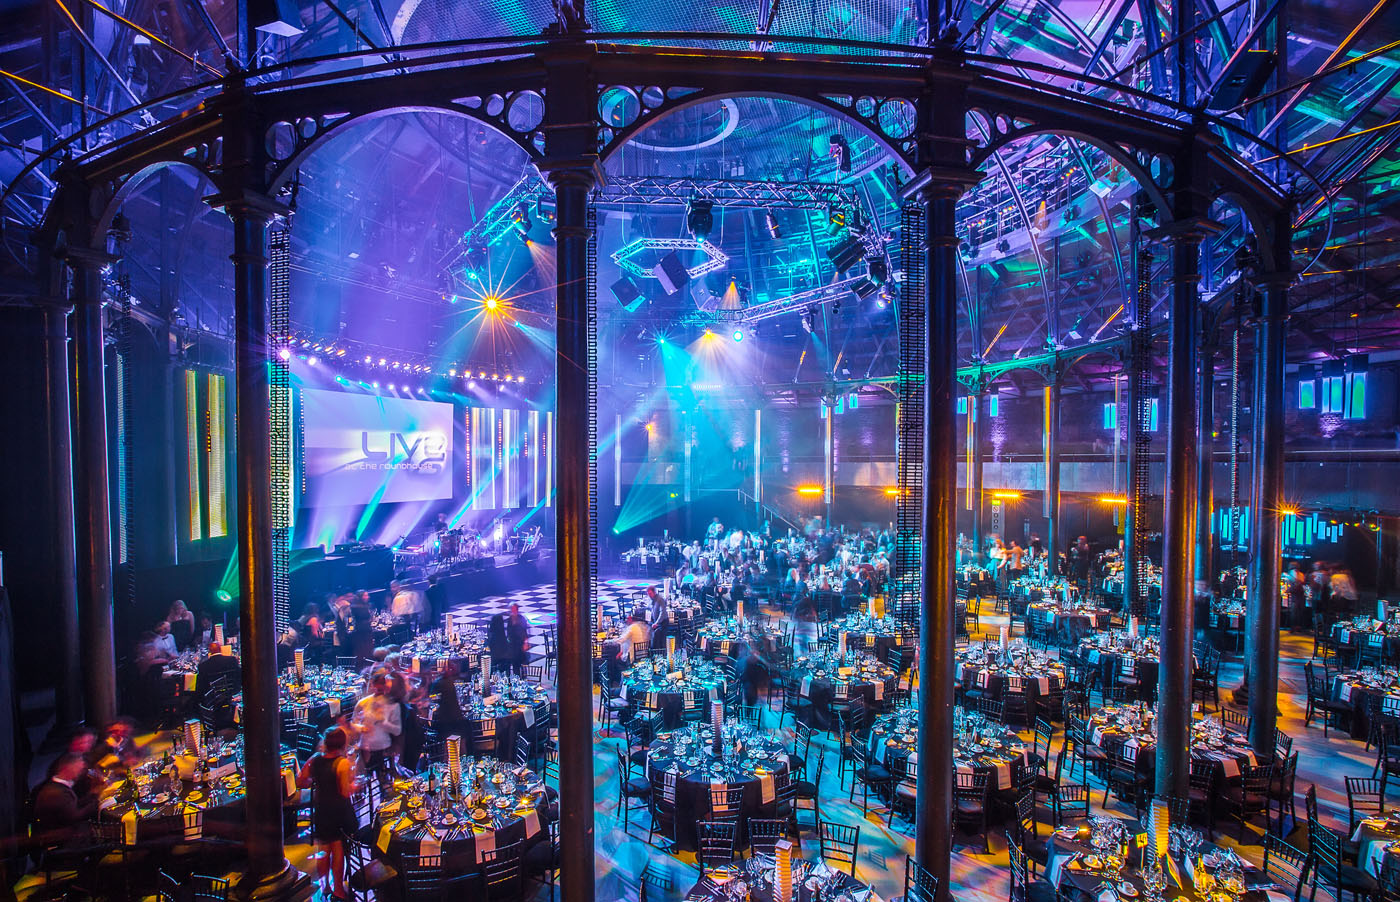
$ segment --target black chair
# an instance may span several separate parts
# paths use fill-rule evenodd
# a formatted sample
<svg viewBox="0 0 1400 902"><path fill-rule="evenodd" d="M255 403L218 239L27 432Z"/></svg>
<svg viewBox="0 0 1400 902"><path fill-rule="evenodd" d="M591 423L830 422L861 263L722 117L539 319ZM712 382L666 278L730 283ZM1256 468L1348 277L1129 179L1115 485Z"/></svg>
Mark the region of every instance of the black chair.
<svg viewBox="0 0 1400 902"><path fill-rule="evenodd" d="M818 826L819 849L821 857L829 863L833 868L840 869L844 867L854 878L859 845L860 827L845 825L827 821L819 821Z"/></svg>
<svg viewBox="0 0 1400 902"><path fill-rule="evenodd" d="M746 823L751 855L768 854L774 854L777 843L788 836L788 821L784 819L773 819L751 818Z"/></svg>
<svg viewBox="0 0 1400 902"><path fill-rule="evenodd" d="M1339 701L1332 700L1328 682L1318 676L1313 662L1309 661L1304 666L1307 694L1307 702L1305 712L1305 726L1310 726L1313 716L1321 716L1325 739L1328 734L1328 729L1335 717L1350 718L1352 711L1350 706Z"/></svg>
<svg viewBox="0 0 1400 902"><path fill-rule="evenodd" d="M990 803L990 793L987 772L977 772L955 771L954 776L954 801L953 824L955 828L961 827L980 837L982 842L983 854L990 854L988 827Z"/></svg>
<svg viewBox="0 0 1400 902"><path fill-rule="evenodd" d="M1107 753L1104 800L1103 805L1107 808L1109 795L1116 794L1121 799L1132 804L1136 815L1140 816L1144 810L1146 794L1150 791L1148 777L1137 768L1135 760L1129 759L1116 749Z"/></svg>
<svg viewBox="0 0 1400 902"><path fill-rule="evenodd" d="M616 752L618 763L618 777L619 789L618 806L621 812L624 832L628 829L630 814L634 809L648 809L651 793L651 783L644 777L633 776L632 770L633 766L632 761L620 751ZM632 805L634 800L642 804Z"/></svg>
<svg viewBox="0 0 1400 902"><path fill-rule="evenodd" d="M939 883L938 878L917 862L913 857L909 855L906 859L906 871L904 885L903 902L935 902Z"/></svg>
<svg viewBox="0 0 1400 902"><path fill-rule="evenodd" d="M910 823L914 822L916 815L917 781L917 763L910 760L908 756L897 756L889 760L891 775L889 813L886 826L892 826L894 814L898 811L905 815Z"/></svg>
<svg viewBox="0 0 1400 902"><path fill-rule="evenodd" d="M401 869L400 873L402 898L407 902L440 902L444 889L444 878L440 854L427 856L422 855L402 854L401 859Z"/></svg>
<svg viewBox="0 0 1400 902"><path fill-rule="evenodd" d="M800 830L800 823L797 817L799 810L810 810L813 814L812 829L817 829L821 821L821 782L823 778L826 749L819 750L815 769L808 772L815 775L813 780L800 779L795 782L793 812L793 822Z"/></svg>
<svg viewBox="0 0 1400 902"><path fill-rule="evenodd" d="M1216 799L1215 795L1216 767L1211 760L1193 758L1190 764L1187 819L1184 823L1189 823L1191 812L1199 813L1201 822L1207 827L1207 837L1213 840L1215 829L1215 811Z"/></svg>
<svg viewBox="0 0 1400 902"><path fill-rule="evenodd" d="M737 824L732 822L723 823L707 821L697 823L698 846L697 851L697 861L702 877L707 869L712 870L728 866L734 861L737 851L736 845L738 829Z"/></svg>
<svg viewBox="0 0 1400 902"><path fill-rule="evenodd" d="M1030 862L1043 868L1048 865L1048 843L1038 837L1038 825L1035 815L1035 801L1033 792L1026 792L1016 799L1016 818L1012 824L1013 832L1018 843Z"/></svg>
<svg viewBox="0 0 1400 902"><path fill-rule="evenodd" d="M1270 785L1273 779L1274 769L1273 765L1260 765L1253 767L1247 766L1243 769L1239 783L1225 787L1219 794L1220 800L1227 811L1236 818L1238 827L1237 840L1242 843L1246 824L1253 816L1261 814L1265 817L1265 832L1269 832L1270 804Z"/></svg>
<svg viewBox="0 0 1400 902"><path fill-rule="evenodd" d="M649 798L652 822L648 837L648 843L653 840L658 830L674 844L676 823L676 776L674 772L658 771L650 775L650 793Z"/></svg>
<svg viewBox="0 0 1400 902"><path fill-rule="evenodd" d="M1375 898L1380 892L1379 882L1368 873L1360 868L1343 863L1340 837L1324 826L1309 831L1309 842L1313 865L1316 870L1315 882L1329 888L1334 898L1343 902L1345 893L1350 893L1357 902L1364 898Z"/></svg>
<svg viewBox="0 0 1400 902"><path fill-rule="evenodd" d="M1009 896L1010 902L1056 902L1057 894L1053 886L1043 878L1032 878L1028 870L1027 859L1024 851L1017 843L1014 838L1008 835L1008 848L1010 868L1010 881Z"/></svg>
<svg viewBox="0 0 1400 902"><path fill-rule="evenodd" d="M557 821L549 823L549 838L547 842L536 842L526 851L522 859L522 863L526 877L537 881L549 888L549 899L553 900L556 881L561 859L557 826Z"/></svg>
<svg viewBox="0 0 1400 902"><path fill-rule="evenodd" d="M1349 822L1348 833L1354 834L1360 821L1366 818L1377 817L1384 817L1386 808L1385 804L1384 787L1381 780L1373 778L1355 777L1346 777L1344 781L1347 795Z"/></svg>
<svg viewBox="0 0 1400 902"><path fill-rule="evenodd" d="M1281 764L1276 764L1274 776L1269 791L1271 802L1276 803L1278 808L1279 835L1286 835L1284 828L1284 808L1287 804L1289 820L1296 824L1296 776L1299 753L1293 753L1283 758Z"/></svg>
<svg viewBox="0 0 1400 902"><path fill-rule="evenodd" d="M509 902L520 902L524 897L522 850L523 841L517 841L491 850L485 851L482 858L482 881L485 885L486 897L494 902L505 900Z"/></svg>
<svg viewBox="0 0 1400 902"><path fill-rule="evenodd" d="M862 800L862 814L868 813L869 809L868 802L871 789L875 790L877 797L889 797L894 778L889 769L874 760L863 744L856 743L850 748L853 760L852 771L852 783L849 798L853 802L857 784L861 786Z"/></svg>
<svg viewBox="0 0 1400 902"><path fill-rule="evenodd" d="M712 785L709 792L709 805L708 820L713 823L736 823L742 814L743 808L744 787L718 786Z"/></svg>
<svg viewBox="0 0 1400 902"><path fill-rule="evenodd" d="M1263 861L1263 871L1267 879L1273 883L1290 890L1294 902L1298 902L1302 887L1307 880L1310 867L1310 856L1280 838L1270 834L1265 837L1265 849Z"/></svg>

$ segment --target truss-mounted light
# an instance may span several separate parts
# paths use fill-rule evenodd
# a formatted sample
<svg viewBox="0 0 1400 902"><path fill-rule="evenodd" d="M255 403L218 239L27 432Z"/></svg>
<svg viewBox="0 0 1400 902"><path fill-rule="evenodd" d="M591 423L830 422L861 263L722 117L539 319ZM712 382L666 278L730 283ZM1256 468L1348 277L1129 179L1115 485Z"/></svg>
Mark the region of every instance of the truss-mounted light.
<svg viewBox="0 0 1400 902"><path fill-rule="evenodd" d="M657 278L656 267L644 267L634 259L646 251L698 251L704 253L708 259L686 269L692 280L723 268L729 261L728 255L706 240L690 238L665 239L657 238L639 238L612 254L613 261L624 272L639 278Z"/></svg>

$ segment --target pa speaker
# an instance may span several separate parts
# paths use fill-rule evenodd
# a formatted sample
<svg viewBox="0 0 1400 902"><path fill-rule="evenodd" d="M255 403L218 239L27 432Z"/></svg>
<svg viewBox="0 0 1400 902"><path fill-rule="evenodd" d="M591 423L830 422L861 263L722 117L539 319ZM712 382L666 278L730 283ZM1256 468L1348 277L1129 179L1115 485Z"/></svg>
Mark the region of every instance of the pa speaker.
<svg viewBox="0 0 1400 902"><path fill-rule="evenodd" d="M643 302L644 298L640 291L631 279L625 276L611 286L611 291L624 309L628 312L634 312Z"/></svg>
<svg viewBox="0 0 1400 902"><path fill-rule="evenodd" d="M653 272L668 296L674 294L689 282L690 275L679 254L673 251L658 262Z"/></svg>

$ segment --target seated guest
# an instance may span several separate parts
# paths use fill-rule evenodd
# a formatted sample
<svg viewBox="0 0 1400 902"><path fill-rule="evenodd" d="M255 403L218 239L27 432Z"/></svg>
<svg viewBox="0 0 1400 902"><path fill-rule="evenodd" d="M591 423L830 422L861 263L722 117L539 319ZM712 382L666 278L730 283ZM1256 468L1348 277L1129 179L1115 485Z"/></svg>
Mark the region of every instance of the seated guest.
<svg viewBox="0 0 1400 902"><path fill-rule="evenodd" d="M628 626L619 639L619 660L630 664L634 659L634 647L640 645L646 647L649 643L649 630L641 615L635 611Z"/></svg>
<svg viewBox="0 0 1400 902"><path fill-rule="evenodd" d="M128 718L122 717L111 722L105 727L101 738L91 749L88 755L89 764L109 772L125 770L140 762L142 755L141 750L134 744L135 724Z"/></svg>
<svg viewBox="0 0 1400 902"><path fill-rule="evenodd" d="M153 644L156 650L166 655L168 659L175 659L179 653L179 649L172 631L171 624L167 621L162 621L156 626Z"/></svg>
<svg viewBox="0 0 1400 902"><path fill-rule="evenodd" d="M49 847L78 845L90 839L86 821L96 812L98 801L96 795L89 793L79 796L74 786L87 774L87 764L81 755L65 752L53 764L46 779L35 788L32 798L33 821L36 835L42 844Z"/></svg>
<svg viewBox="0 0 1400 902"><path fill-rule="evenodd" d="M194 647L206 647L214 641L214 624L211 616L207 613L202 613L199 617L194 642Z"/></svg>
<svg viewBox="0 0 1400 902"><path fill-rule="evenodd" d="M219 679L223 679L230 689L237 689L241 683L240 661L231 654L226 654L222 645L212 642L208 646L208 657L200 663L197 671L196 686L201 699Z"/></svg>
<svg viewBox="0 0 1400 902"><path fill-rule="evenodd" d="M804 653L808 650L808 646L818 642L820 633L818 624L819 616L814 599L804 596L798 602L793 612L794 626L793 632L795 652Z"/></svg>
<svg viewBox="0 0 1400 902"><path fill-rule="evenodd" d="M756 705L760 687L766 686L769 680L769 672L767 664L759 653L751 648L746 642L740 645L740 656L735 662L735 674L743 689L745 705Z"/></svg>
<svg viewBox="0 0 1400 902"><path fill-rule="evenodd" d="M100 770L93 765L90 756L97 743L97 732L91 727L79 726L70 738L65 753L82 756L85 766L85 773L75 781L73 789L79 798L92 794L97 794L105 783L105 779Z"/></svg>

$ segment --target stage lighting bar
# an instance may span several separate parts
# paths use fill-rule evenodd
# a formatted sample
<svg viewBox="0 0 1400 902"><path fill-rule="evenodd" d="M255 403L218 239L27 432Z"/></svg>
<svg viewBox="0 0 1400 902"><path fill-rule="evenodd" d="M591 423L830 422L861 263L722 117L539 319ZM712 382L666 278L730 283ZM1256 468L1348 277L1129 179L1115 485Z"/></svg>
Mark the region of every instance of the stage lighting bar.
<svg viewBox="0 0 1400 902"><path fill-rule="evenodd" d="M646 278L656 278L655 267L644 268L632 258L646 251L674 251L687 250L704 252L708 259L686 269L691 280L721 269L728 264L729 258L724 252L706 240L694 238L666 239L658 238L639 238L612 254L613 261L623 271L637 277Z"/></svg>
<svg viewBox="0 0 1400 902"><path fill-rule="evenodd" d="M821 286L791 295L748 307L742 311L742 315L735 319L750 324L770 319L799 310L804 310L813 303L818 305L843 296L850 292L857 283L865 279L863 274L842 279L825 286Z"/></svg>
<svg viewBox="0 0 1400 902"><path fill-rule="evenodd" d="M850 187L831 183L801 182L741 181L650 177L609 176L607 183L599 188L595 196L598 204L605 207L642 204L687 206L695 198L702 198L716 207L734 206L767 209L795 209L824 210L829 207L856 208L860 202L857 193Z"/></svg>

